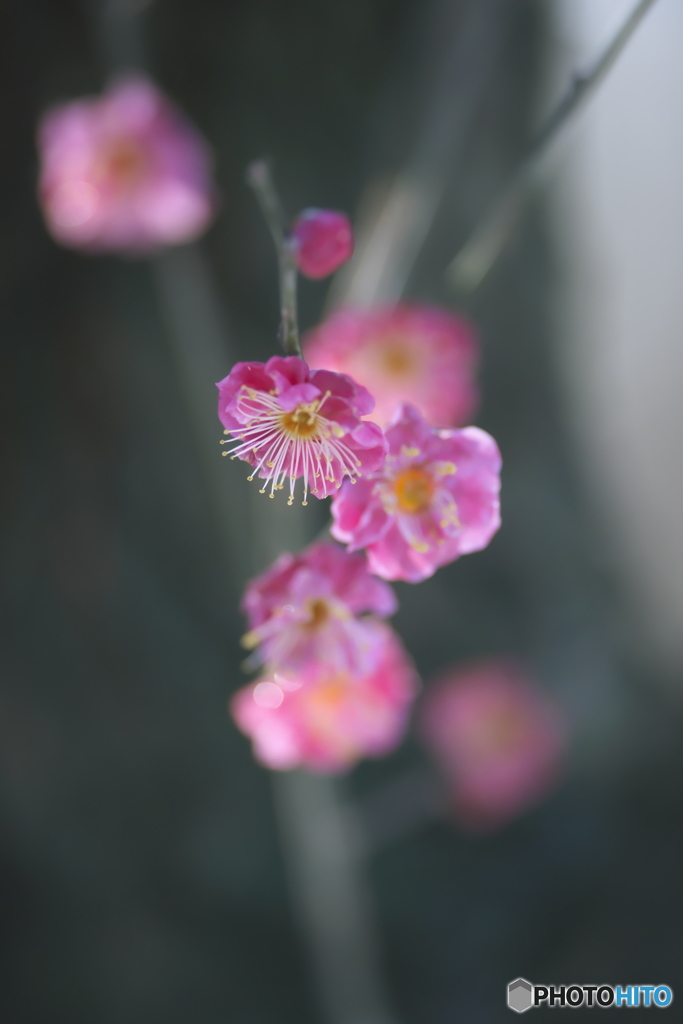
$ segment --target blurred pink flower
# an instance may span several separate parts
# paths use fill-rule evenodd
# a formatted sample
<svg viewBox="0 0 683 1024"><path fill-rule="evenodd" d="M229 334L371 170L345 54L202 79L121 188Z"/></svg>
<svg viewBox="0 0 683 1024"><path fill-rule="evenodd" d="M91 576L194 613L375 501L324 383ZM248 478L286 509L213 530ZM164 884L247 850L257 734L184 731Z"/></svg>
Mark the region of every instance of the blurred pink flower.
<svg viewBox="0 0 683 1024"><path fill-rule="evenodd" d="M270 498L290 479L289 505L294 501L295 480L302 476L304 485L303 504L307 504L308 489L318 498L324 498L338 488L346 476L352 480L379 467L384 460L386 444L381 428L360 418L372 410L374 402L369 392L345 375L322 370L311 372L302 358L273 356L267 363L253 362L236 364L228 376L218 383L219 393L218 415L227 432L239 442L227 454L246 461L254 468L249 480L256 476L271 481Z"/></svg>
<svg viewBox="0 0 683 1024"><path fill-rule="evenodd" d="M565 745L565 729L559 709L512 661L489 660L454 669L441 678L425 695L421 712L421 734L446 777L457 818L468 827L485 829L499 826L542 797L556 782Z"/></svg>
<svg viewBox="0 0 683 1024"><path fill-rule="evenodd" d="M150 81L139 75L114 82L102 96L81 99L49 110L39 124L38 139L41 161L39 196L49 230L57 241L67 246L96 250L143 251L193 239L204 230L214 214L215 194L211 179L211 156L201 136Z"/></svg>
<svg viewBox="0 0 683 1024"><path fill-rule="evenodd" d="M437 431L428 426L415 408L402 404L385 435L390 449L382 469L359 481L355 487L343 486L332 504L333 525L331 532L336 539L347 544L352 551L366 548L370 571L385 579L418 582L434 574L437 568L451 562L460 556L486 547L500 525L499 499L501 458L496 443L490 435L475 427Z"/></svg>
<svg viewBox="0 0 683 1024"><path fill-rule="evenodd" d="M329 276L351 257L353 250L353 234L349 218L343 213L335 211L311 208L303 211L296 219L290 237L290 243L294 259L300 272L311 279L319 279Z"/></svg>
<svg viewBox="0 0 683 1024"><path fill-rule="evenodd" d="M478 360L478 348L473 328L462 317L436 307L403 304L393 307L340 310L304 338L304 354L310 365L348 373L370 390L377 400L372 419L384 426L391 420L399 403L405 401L417 407L432 426L445 427L461 425L469 420L477 406L478 394L473 378Z"/></svg>
<svg viewBox="0 0 683 1024"><path fill-rule="evenodd" d="M243 641L248 648L258 648L258 662L280 672L298 671L309 661L327 661L342 671L359 672L371 664L376 645L372 618L357 618L367 612L386 617L396 612L397 602L392 588L369 573L364 555L349 553L331 542L316 542L299 555L283 554L270 569L248 584L242 603L250 628Z"/></svg>
<svg viewBox="0 0 683 1024"><path fill-rule="evenodd" d="M409 708L416 692L417 682L412 665L396 634L383 622L368 623L372 631L376 652L370 668L362 673L346 673L330 660L309 662L296 677L269 676L240 690L232 699L231 710L237 726L252 739L255 758L269 768L284 770L301 766L324 772L337 772L347 769L363 757L382 757L397 746L405 731Z"/></svg>

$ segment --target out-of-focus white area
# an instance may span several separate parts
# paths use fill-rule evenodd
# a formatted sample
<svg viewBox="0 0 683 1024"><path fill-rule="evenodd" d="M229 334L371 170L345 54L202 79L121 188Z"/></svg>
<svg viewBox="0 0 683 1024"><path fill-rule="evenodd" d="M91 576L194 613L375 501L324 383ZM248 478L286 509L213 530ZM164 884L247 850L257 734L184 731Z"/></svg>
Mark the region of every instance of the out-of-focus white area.
<svg viewBox="0 0 683 1024"><path fill-rule="evenodd" d="M612 71L556 149L553 159L553 198L567 287L560 296L561 347L559 356L567 406L578 450L578 464L601 517L607 561L616 566L642 631L639 640L645 656L675 679L683 665L683 1L657 0ZM634 0L547 0L558 43L549 89L554 95L571 67L589 66L634 4Z"/></svg>

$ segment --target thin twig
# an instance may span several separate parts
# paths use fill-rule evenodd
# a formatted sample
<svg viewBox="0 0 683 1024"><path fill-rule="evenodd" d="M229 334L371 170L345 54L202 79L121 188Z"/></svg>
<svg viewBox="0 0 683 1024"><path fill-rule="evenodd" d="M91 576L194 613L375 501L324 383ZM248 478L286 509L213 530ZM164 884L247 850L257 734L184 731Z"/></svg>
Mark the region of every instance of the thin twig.
<svg viewBox="0 0 683 1024"><path fill-rule="evenodd" d="M256 196L272 235L278 259L280 286L281 316L281 341L287 354L301 356L298 330L296 288L297 280L297 269L286 236L286 220L272 178L268 164L262 159L249 165L246 175L246 180Z"/></svg>
<svg viewBox="0 0 683 1024"><path fill-rule="evenodd" d="M467 139L489 85L511 15L510 5L500 0L469 0L461 6L447 0L433 2L433 25L429 41L424 50L424 75L430 83L410 159L381 197L374 196L363 222L358 225L354 258L335 276L328 297L328 305L371 305L395 302L401 298L466 146Z"/></svg>
<svg viewBox="0 0 683 1024"><path fill-rule="evenodd" d="M511 235L532 185L540 159L564 127L594 92L613 66L649 9L657 0L640 0L605 49L589 68L574 74L568 89L532 139L511 180L491 206L489 211L468 238L447 269L447 274L454 286L464 291L473 291L479 286L493 266Z"/></svg>

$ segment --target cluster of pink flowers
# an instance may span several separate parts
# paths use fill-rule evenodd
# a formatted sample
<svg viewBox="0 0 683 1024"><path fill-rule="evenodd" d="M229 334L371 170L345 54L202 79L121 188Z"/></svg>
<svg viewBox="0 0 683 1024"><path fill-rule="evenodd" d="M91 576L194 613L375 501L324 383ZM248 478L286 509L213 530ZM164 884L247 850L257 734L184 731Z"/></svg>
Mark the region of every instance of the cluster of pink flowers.
<svg viewBox="0 0 683 1024"><path fill-rule="evenodd" d="M545 795L557 781L565 742L565 730L560 710L522 668L513 661L496 659L478 662L449 671L427 691L421 712L420 728L423 738L441 769L450 792L454 814L464 826L477 830L487 830L499 827Z"/></svg>
<svg viewBox="0 0 683 1024"><path fill-rule="evenodd" d="M234 445L227 453L252 465L251 480L258 474L272 498L289 477L289 503L293 503L296 480L303 477L303 505L310 493L321 499L332 494L333 536L353 551L366 548L371 571L386 579L418 582L463 554L485 548L500 525L499 498L501 458L495 440L477 427L442 429L431 428L414 406L400 404L385 434L377 424L362 418L372 412L373 401L368 391L347 375L326 370L310 370L299 357L273 357L266 363L239 363L219 385L219 416Z"/></svg>
<svg viewBox="0 0 683 1024"><path fill-rule="evenodd" d="M388 579L417 583L464 554L486 548L499 526L500 453L494 440L480 428L465 425L476 409L478 348L471 324L452 312L422 305L401 304L390 307L339 310L304 338L304 356L275 356L266 362L241 362L220 382L218 412L230 447L224 454L247 462L271 498L289 482L288 504L294 502L296 481L302 479L302 499L332 497L332 535L346 550L333 542L315 543L299 555L286 554L247 587L242 606L250 627L243 640L259 678L233 696L234 721L252 739L256 758L274 770L301 766L324 771L342 771L364 756L383 756L401 740L418 685L414 667L387 619L398 607ZM210 150L200 135L151 81L137 74L113 83L102 96L81 99L47 111L37 131L41 162L39 196L48 228L57 242L89 251L141 252L195 238L210 224L217 206ZM448 674L428 693L422 713L422 733L448 779L459 819L477 828L499 824L542 794L555 776L564 736L556 710L512 664L490 661ZM354 253L351 223L343 212L310 208L297 215L281 252L307 277L320 280L337 270Z"/></svg>
<svg viewBox="0 0 683 1024"><path fill-rule="evenodd" d="M484 548L500 525L498 503L500 455L493 439L478 427L434 429L413 406L400 404L386 433L367 418L374 402L368 391L344 373L310 369L301 358L275 356L266 363L239 363L219 385L219 417L231 439L230 455L248 462L272 498L289 477L289 504L294 500L296 479L303 478L303 499L333 495L333 536L347 545L346 551L330 542L315 544L298 556L286 554L247 588L242 606L250 626L243 643L253 652L249 663L263 667L263 674L234 697L231 710L239 727L252 738L255 756L270 768L283 769L302 765L325 771L341 771L363 756L377 756L390 750L401 738L415 691L415 674L397 636L383 620L397 608L393 591L382 579L420 581L464 553Z"/></svg>
<svg viewBox="0 0 683 1024"><path fill-rule="evenodd" d="M485 548L499 526L500 454L493 438L476 427L459 428L447 425L473 402L472 376L464 372L448 404L442 382L454 380L458 358L470 370L474 362L470 334L438 312L400 310L380 316L381 323L411 324L413 334L392 335L396 359L399 345L411 357L415 373L406 375L404 393L419 400L426 415L414 405L396 400L399 392L392 380L383 394L385 413L394 405L388 424L373 422L374 398L364 385L338 368L311 369L299 356L273 357L266 363L238 363L219 385L218 411L231 447L224 453L247 462L271 498L289 481L288 504L294 501L296 480L303 479L302 499L332 497L332 537L346 545L347 551L330 543L314 545L300 556L286 555L247 588L243 605L250 627L244 639L252 667L263 666L263 675L233 698L232 711L238 726L252 738L256 757L271 768L307 767L329 771L342 770L360 757L384 754L400 740L415 691L414 672L397 636L382 619L395 610L395 597L384 580L419 582L463 554ZM341 349L348 347L347 320L339 313ZM389 342L384 337L378 345L387 357ZM419 329L426 324L426 345L421 344Z"/></svg>
<svg viewBox="0 0 683 1024"><path fill-rule="evenodd" d="M390 751L401 738L416 691L415 671L396 633L382 620L396 610L396 600L391 587L369 574L364 556L348 553L331 542L319 542L298 555L284 554L271 568L247 587L243 604L250 628L243 641L265 670L260 678L234 695L231 711L240 729L252 738L256 757L270 768L285 769L303 765L320 771L341 771L365 756L380 756Z"/></svg>

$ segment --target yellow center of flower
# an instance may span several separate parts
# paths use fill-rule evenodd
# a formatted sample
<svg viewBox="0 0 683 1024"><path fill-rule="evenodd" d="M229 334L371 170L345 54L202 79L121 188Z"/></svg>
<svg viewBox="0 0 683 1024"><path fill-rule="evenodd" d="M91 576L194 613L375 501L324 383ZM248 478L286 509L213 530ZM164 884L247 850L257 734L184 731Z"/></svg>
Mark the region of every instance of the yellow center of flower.
<svg viewBox="0 0 683 1024"><path fill-rule="evenodd" d="M470 727L470 742L474 751L483 756L510 753L518 749L526 734L525 724L521 718L508 710L501 709L489 713L477 723L472 723Z"/></svg>
<svg viewBox="0 0 683 1024"><path fill-rule="evenodd" d="M432 500L435 489L434 481L428 472L420 468L410 468L399 474L395 479L393 485L400 511L412 514L417 514L427 510Z"/></svg>
<svg viewBox="0 0 683 1024"><path fill-rule="evenodd" d="M317 412L320 402L315 402L307 405L300 405L290 412L283 413L281 417L281 426L291 436L297 438L309 438L318 430L318 421Z"/></svg>
<svg viewBox="0 0 683 1024"><path fill-rule="evenodd" d="M312 707L321 712L334 710L344 703L348 693L348 682L342 678L336 678L317 687L311 691L309 700Z"/></svg>
<svg viewBox="0 0 683 1024"><path fill-rule="evenodd" d="M147 157L142 147L131 139L123 138L110 143L102 154L100 164L101 176L111 182L123 187L134 184L141 176L147 163Z"/></svg>
<svg viewBox="0 0 683 1024"><path fill-rule="evenodd" d="M342 764L351 764L359 754L358 741L345 718L345 713L353 702L359 701L358 688L350 684L350 678L341 674L336 674L320 684L307 689L305 695L305 711L308 727L313 737L327 749L333 752Z"/></svg>
<svg viewBox="0 0 683 1024"><path fill-rule="evenodd" d="M271 482L270 497L283 487L285 478L289 475L290 483L289 505L293 503L295 480L301 476L304 481L303 505L307 504L308 491L320 495L322 489L318 481L322 478L338 487L346 476L354 483L362 463L353 449L346 441L348 430L335 420L328 417L323 409L331 394L330 390L311 403L300 403L290 410L283 410L277 389L267 392L242 385L238 399L238 410L246 422L235 431L227 431L240 443L228 453L231 458L246 458L254 468L249 480L258 475Z"/></svg>
<svg viewBox="0 0 683 1024"><path fill-rule="evenodd" d="M415 371L415 352L403 338L392 339L383 346L378 354L381 372L390 376L404 378L409 376Z"/></svg>
<svg viewBox="0 0 683 1024"><path fill-rule="evenodd" d="M309 618L305 621L304 626L311 630L316 630L326 624L331 615L331 610L328 602L321 598L314 598L306 602L306 611L308 612Z"/></svg>

